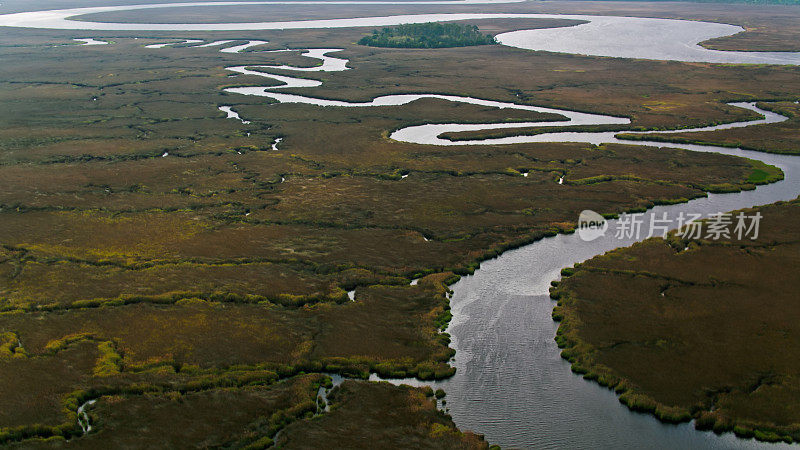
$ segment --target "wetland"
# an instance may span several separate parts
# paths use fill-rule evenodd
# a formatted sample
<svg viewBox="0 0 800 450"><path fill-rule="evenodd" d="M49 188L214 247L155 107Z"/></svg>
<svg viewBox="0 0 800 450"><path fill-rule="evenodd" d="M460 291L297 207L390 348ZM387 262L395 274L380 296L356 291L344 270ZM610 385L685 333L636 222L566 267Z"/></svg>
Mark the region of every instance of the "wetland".
<svg viewBox="0 0 800 450"><path fill-rule="evenodd" d="M367 48L354 43L373 28L188 31L130 27L86 33L5 27L0 84L0 285L2 345L0 358L0 436L6 444L49 446L145 445L153 443L300 448L324 442L335 434L355 448L372 439L400 446L458 448L618 445L657 442L662 446L755 447L756 441L695 431L692 426L767 440L794 438L791 412L745 408L736 390L722 400L727 408L709 415L691 392L662 391L644 374L627 371L625 363L652 354L593 356L662 404L687 409L694 424L668 425L620 406L613 393L572 373L559 355L547 288L563 268L631 242L609 240L589 246L572 235L579 212L589 208L611 217L627 212L695 209L705 214L792 200L798 196L795 117L800 81L796 65L713 64L709 61L679 62L666 51L649 59L612 58L589 49L582 56L497 45L438 49ZM491 5L493 12L467 21L492 35L573 23L588 12L628 14L635 8L655 16L704 19L719 12L712 6L680 6L677 11L638 3L614 6L578 2L550 7L576 10L576 18L528 4ZM735 7L718 21L781 24L797 11ZM703 32L691 38L754 52L780 50L767 30L763 45ZM320 410L317 392L330 384L329 373L353 378L329 392L330 411ZM313 19L349 18L358 5L321 6ZM403 138L405 132L433 125L451 127L428 133L436 142ZM580 299L580 270L558 286ZM758 383L774 386L794 375L774 369ZM641 328L651 319L631 310L624 321ZM424 387L394 386L403 382L444 388L446 403ZM486 5L454 5L445 12L472 14ZM598 415L613 417L614 427L586 427ZM522 140L507 142L485 131L518 132ZM216 427L219 405L238 406ZM472 133L466 141L442 139L445 132ZM776 233L791 233L792 216L785 215ZM165 417L182 416L188 425L165 427ZM696 379L697 389L729 384ZM574 337L594 344L590 327ZM394 384L366 382L371 375L393 380ZM108 45L78 45L73 39L102 41ZM723 48L726 58L749 57ZM615 283L598 277L588 287Z"/></svg>

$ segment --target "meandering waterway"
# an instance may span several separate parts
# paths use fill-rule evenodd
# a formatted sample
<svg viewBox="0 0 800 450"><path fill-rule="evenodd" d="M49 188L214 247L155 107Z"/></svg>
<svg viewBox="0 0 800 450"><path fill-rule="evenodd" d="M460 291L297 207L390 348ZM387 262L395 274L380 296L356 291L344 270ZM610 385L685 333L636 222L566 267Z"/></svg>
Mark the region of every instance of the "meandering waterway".
<svg viewBox="0 0 800 450"><path fill-rule="evenodd" d="M618 239L611 233L592 242L584 242L575 234L547 238L483 263L479 270L454 285L453 318L449 328L457 353L454 363L458 370L453 378L433 384L448 391L447 405L458 426L485 434L488 440L507 448L778 448L784 444L768 444L694 431L691 424L672 425L660 423L650 415L632 413L619 403L613 392L571 373L553 339L557 325L551 318L553 303L547 295L550 281L558 278L560 269L615 248L632 244L633 239ZM0 15L0 25L70 29L123 30L206 30L313 28L390 25L400 23L481 18L563 18L588 20L587 24L564 28L507 33L498 37L503 44L525 48L602 56L718 62L746 62L800 64L800 53L714 52L696 45L702 40L736 33L742 29L731 25L661 19L527 14L491 14L419 15L353 19L237 24L118 24L67 20L73 15L128 9L133 7L108 7ZM438 138L442 132L538 126L627 125L629 119L473 98L434 94L381 96L369 102L356 103L274 92L279 89L320 87L320 81L270 74L270 69L334 71L347 70L347 60L327 56L336 49L306 50L305 55L322 60L322 64L311 69L286 66L236 66L226 68L238 74L256 75L283 82L283 86L232 88L227 92L266 97L282 103L303 103L320 106L375 107L407 104L424 97L496 107L559 113L569 121L468 125L426 125L398 130L391 135L395 140L432 145L476 145L533 142L578 142L665 146L748 157L781 167L786 180L749 191L730 194L714 194L679 205L652 208L647 215L679 212L709 214L792 199L800 195L800 158L713 146L618 141L612 132L565 132L478 141L452 142ZM736 105L765 115L760 121L723 125L717 129L777 122L786 118L745 103ZM232 42L215 41L195 47L224 47ZM644 29L656 40L641 37ZM394 380L418 385L417 380ZM137 9L160 7L141 4ZM423 2L430 4L447 4L452 2Z"/></svg>
<svg viewBox="0 0 800 450"><path fill-rule="evenodd" d="M225 31L371 27L423 22L489 19L565 19L586 22L574 26L515 31L498 35L497 39L501 44L525 49L599 56L721 63L800 64L800 52L750 52L709 50L697 44L706 40L731 35L745 31L741 27L727 24L673 19L588 15L497 13L418 14L355 18L265 22L225 23L122 23L73 20L84 15L120 11L183 7L230 7L246 5L262 5L266 7L303 5L452 5L500 3L511 3L517 0L385 1L316 1L300 0L264 2L195 2L93 7L27 12L0 15L0 26L73 30L142 31Z"/></svg>
<svg viewBox="0 0 800 450"><path fill-rule="evenodd" d="M632 244L634 239L617 240L612 232L603 238L590 242L581 241L577 234L547 238L485 262L475 274L464 278L453 286L455 293L451 301L454 316L449 328L457 354L454 363L457 369L455 377L432 384L448 392L448 408L459 427L484 433L489 441L507 448L697 448L777 448L783 445L738 439L731 433L721 436L694 430L691 424L674 425L661 423L652 416L632 412L618 402L613 392L573 374L553 340L557 326L550 316L554 305L547 293L551 281L557 279L561 269L613 249ZM747 157L778 166L785 172L785 180L750 191L730 194L714 194L679 205L656 207L646 214L645 223L655 214L701 213L705 215L796 198L800 193L800 158L713 146L622 141L617 139L614 132L566 132L473 141L451 142L438 137L443 132L537 126L560 127L575 125L627 125L629 120L624 118L464 97L434 94L390 95L359 103L330 100L274 91L291 87L314 87L322 85L320 81L270 74L269 69L332 71L347 70L347 60L327 56L337 49L304 50L304 56L320 59L322 64L309 69L289 66L239 66L226 68L232 72L270 78L285 85L230 88L226 92L267 97L282 103L300 103L326 107L378 107L403 105L426 97L485 106L562 114L569 121L496 124L443 124L408 127L396 131L390 136L396 140L420 144L447 145L515 144L529 142L577 142L664 146ZM731 103L764 115L763 119L675 131L700 131L735 128L784 121L786 117L756 107L754 103ZM391 381L396 383L431 384L408 379ZM610 230L615 229L616 221L610 221Z"/></svg>
<svg viewBox="0 0 800 450"><path fill-rule="evenodd" d="M448 330L453 339L452 345L457 351L454 364L458 371L453 378L432 384L434 388L443 388L448 394L448 407L459 427L483 432L489 441L507 448L637 448L684 449L790 448L783 444L769 444L739 439L729 433L722 436L695 431L691 424L672 425L662 423L650 415L634 413L618 402L616 394L571 372L569 363L562 359L554 338L557 325L550 317L554 303L548 296L549 282L559 278L560 269L634 242L630 239L617 240L612 232L592 242L583 242L577 234L555 236L503 254L498 258L484 262L479 270L452 286L455 293L451 300L453 319ZM714 194L679 205L656 207L646 213L643 223L666 212L674 218L679 212L709 214L793 199L800 195L800 157L767 154L745 150L706 146L653 143L639 143L722 153L757 159L779 167L785 172L786 180L749 191L731 194ZM610 221L609 230L615 230L617 221ZM406 383L418 384L417 380L402 380Z"/></svg>

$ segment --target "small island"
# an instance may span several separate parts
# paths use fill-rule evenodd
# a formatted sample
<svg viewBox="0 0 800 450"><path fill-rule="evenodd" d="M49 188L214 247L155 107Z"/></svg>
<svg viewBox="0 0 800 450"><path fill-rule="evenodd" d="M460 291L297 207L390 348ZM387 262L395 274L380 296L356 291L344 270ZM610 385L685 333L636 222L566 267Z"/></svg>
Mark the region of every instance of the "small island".
<svg viewBox="0 0 800 450"><path fill-rule="evenodd" d="M476 25L448 23L433 23L405 24L394 27L386 27L379 30L374 30L371 35L365 36L357 42L361 45L379 47L402 48L440 48L474 46L495 44L496 40L493 36L481 33Z"/></svg>

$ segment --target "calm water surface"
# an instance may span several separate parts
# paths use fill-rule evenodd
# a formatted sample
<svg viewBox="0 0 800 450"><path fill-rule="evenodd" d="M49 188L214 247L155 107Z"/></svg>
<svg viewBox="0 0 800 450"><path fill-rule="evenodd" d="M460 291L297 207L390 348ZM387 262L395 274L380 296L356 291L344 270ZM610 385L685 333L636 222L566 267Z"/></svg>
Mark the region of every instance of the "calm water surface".
<svg viewBox="0 0 800 450"><path fill-rule="evenodd" d="M507 448L710 448L780 448L789 446L736 439L731 433L721 436L694 430L690 424L665 425L649 415L633 413L618 402L616 394L570 372L569 364L560 358L554 338L557 325L551 318L553 303L548 296L549 281L559 278L560 269L621 246L629 246L633 240L617 240L610 231L606 238L584 243L575 235L562 235L542 240L483 263L479 271L455 284L452 302L454 318L449 328L457 354L454 363L458 370L453 378L433 384L448 391L447 405L459 427L485 434L488 440ZM603 56L691 61L800 64L800 53L717 52L698 47L696 42L741 31L737 26L699 22L621 17L526 14L494 14L418 15L309 21L233 24L120 24L66 20L73 15L128 9L132 7L108 7L1 15L0 25L45 28L109 30L235 30L372 26L438 20L460 20L476 18L563 18L587 20L587 24L563 28L519 31L498 36L503 44L521 48ZM707 146L668 144L672 147L745 156L782 167L787 180L743 193L715 194L685 204L654 208L647 215L666 213L675 218L678 212L709 214L796 198L800 192L800 158ZM551 133L534 138L541 142L618 142L612 133ZM240 94L269 96L279 101L326 104L322 99L270 92L258 87L241 89ZM413 142L438 144L435 130L419 127L392 137ZM322 70L346 70L346 60L326 56L335 49L319 49L309 54L324 61ZM364 104L341 102L333 106L372 107L406 103L414 99L386 96ZM582 120L626 123L623 118L562 112L576 124ZM322 84L316 81L270 75L294 87L314 87ZM256 74L245 66L227 68L241 74ZM200 46L223 46L231 41L218 41ZM422 384L415 380L402 380L410 384ZM487 101L467 98L470 103ZM510 137L507 143L521 142ZM608 229L615 230L615 220Z"/></svg>
<svg viewBox="0 0 800 450"><path fill-rule="evenodd" d="M617 396L611 391L572 373L568 362L562 359L554 340L557 324L550 318L554 303L548 296L549 281L559 278L560 269L616 248L632 244L634 240L618 240L613 237L616 221L610 221L608 236L588 243L580 240L577 234L555 236L506 253L495 259L484 262L479 270L455 284L452 304L454 319L449 328L457 354L455 360L456 374L453 378L434 384L445 389L451 414L459 427L484 433L489 441L507 448L641 448L685 449L790 448L784 444L769 444L739 439L729 433L721 436L694 430L691 424L672 425L662 423L649 415L634 413L618 402ZM685 204L653 208L645 217L666 212L673 218L680 212L709 214L796 198L800 192L800 157L772 155L735 149L674 145L699 151L714 151L759 159L783 168L787 180L750 191L732 194L715 194Z"/></svg>

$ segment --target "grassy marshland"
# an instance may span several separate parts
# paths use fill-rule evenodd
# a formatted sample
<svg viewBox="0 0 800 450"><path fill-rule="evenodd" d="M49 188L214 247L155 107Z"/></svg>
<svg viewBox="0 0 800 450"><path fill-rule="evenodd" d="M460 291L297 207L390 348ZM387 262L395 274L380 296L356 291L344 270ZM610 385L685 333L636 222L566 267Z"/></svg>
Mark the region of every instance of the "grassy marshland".
<svg viewBox="0 0 800 450"><path fill-rule="evenodd" d="M419 123L555 120L550 116L429 100L388 108L319 108L301 105L273 105L262 99L225 94L223 87L268 84L262 77L228 77L226 65L317 64L292 53L221 54L215 49L144 49L144 45L192 33L139 36L123 33L95 33L113 44L94 47L73 46L71 33L6 29L0 47L0 363L0 439L29 447L35 438L50 438L48 445L106 442L143 444L152 438L203 445L269 445L279 428L287 439L323 439L341 431L339 424L367 423L342 435L351 441L368 433L398 443L486 446L473 436L459 433L417 390L348 382L333 398L334 412L319 419L305 419L317 409L312 393L325 370L363 379L370 372L399 377L441 378L452 375L448 335L439 333L450 317L446 286L487 258L547 235L572 229L579 211L589 208L610 214L699 197L710 191L747 189L780 176L776 169L739 158L626 145L539 144L492 147L442 148L396 143L387 138L392 130ZM271 41L260 49L338 46L354 70L305 76L325 81L322 87L294 93L359 101L390 93L442 93L589 111L632 117L631 129L704 125L751 117L723 103L736 100L786 100L800 92L798 68L723 66L568 56L491 46L419 50L355 46L359 30L249 32L247 38ZM799 22L792 13L760 10L726 16L698 5L682 5L679 13L687 17L751 21L767 30L762 36L787 36ZM81 440L76 408L91 398L98 401L89 411L95 431ZM479 23L482 30L495 33L520 28L519 21ZM390 428L379 418L400 411L408 427ZM231 105L250 125L224 118L220 105ZM629 4L625 8L671 16L656 5ZM242 39L238 33L215 33L214 39ZM521 4L502 7L512 11L540 7ZM599 14L618 6L593 6ZM280 136L279 152L269 150Z"/></svg>
<svg viewBox="0 0 800 450"><path fill-rule="evenodd" d="M759 211L762 215L758 239L686 240L671 234L667 240L656 238L594 258L564 272L564 278L551 292L559 302L552 315L561 322L557 338L563 357L571 361L575 372L616 390L622 402L634 410L653 413L663 421L678 422L694 419L696 428L718 432L733 431L737 436L769 441L800 442L800 365L795 355L800 354L800 304L797 297L800 263L800 199L745 211L749 216Z"/></svg>

